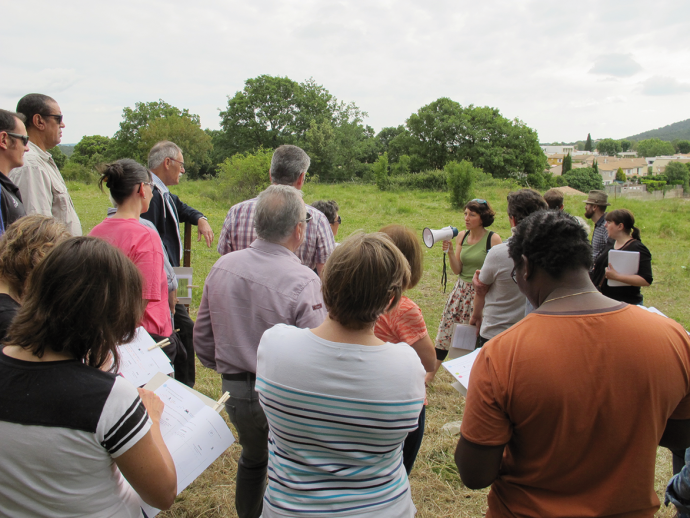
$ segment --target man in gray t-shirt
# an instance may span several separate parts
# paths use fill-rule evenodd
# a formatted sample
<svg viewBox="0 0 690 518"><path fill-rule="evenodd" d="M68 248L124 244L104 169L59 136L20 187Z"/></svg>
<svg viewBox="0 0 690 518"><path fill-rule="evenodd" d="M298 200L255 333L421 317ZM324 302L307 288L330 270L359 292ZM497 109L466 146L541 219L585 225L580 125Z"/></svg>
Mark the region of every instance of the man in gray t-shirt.
<svg viewBox="0 0 690 518"><path fill-rule="evenodd" d="M525 314L525 297L520 291L512 276L514 265L508 254L508 244L510 238L502 243L491 248L488 253L481 270L476 271L473 280L476 292L473 313L469 324L477 326L479 347L523 318ZM508 194L508 216L512 228L530 214L539 210L547 209L547 204L539 193L530 189L522 189Z"/></svg>

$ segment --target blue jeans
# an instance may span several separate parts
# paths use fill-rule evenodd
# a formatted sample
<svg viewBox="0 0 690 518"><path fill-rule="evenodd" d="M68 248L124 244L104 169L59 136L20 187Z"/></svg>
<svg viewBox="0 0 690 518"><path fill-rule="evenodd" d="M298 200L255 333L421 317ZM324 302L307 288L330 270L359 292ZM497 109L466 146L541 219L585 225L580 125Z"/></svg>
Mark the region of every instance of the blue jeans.
<svg viewBox="0 0 690 518"><path fill-rule="evenodd" d="M226 403L226 410L231 421L238 433L238 441L242 448L237 470L235 503L237 512L239 518L259 518L262 512L263 500L266 484L268 457L268 425L255 388L255 380L252 374L247 373L247 379L239 381L222 379L222 391L230 393L230 397Z"/></svg>

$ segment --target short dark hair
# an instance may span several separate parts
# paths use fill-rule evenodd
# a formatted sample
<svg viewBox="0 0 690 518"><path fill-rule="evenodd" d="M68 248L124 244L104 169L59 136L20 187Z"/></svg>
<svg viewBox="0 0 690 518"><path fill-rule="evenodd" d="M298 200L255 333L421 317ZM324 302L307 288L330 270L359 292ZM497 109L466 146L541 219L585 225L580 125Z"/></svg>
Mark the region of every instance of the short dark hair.
<svg viewBox="0 0 690 518"><path fill-rule="evenodd" d="M326 262L322 275L322 294L330 318L347 328L356 330L371 326L388 307L395 307L410 279L410 269L407 261L402 253L386 235L381 233L355 233L347 238L335 249Z"/></svg>
<svg viewBox="0 0 690 518"><path fill-rule="evenodd" d="M627 209L617 209L610 212L606 213L605 218L606 221L613 222L617 224L623 224L625 231L629 234L631 234L634 239L640 240L640 233L639 228L635 227L635 219L633 213Z"/></svg>
<svg viewBox="0 0 690 518"><path fill-rule="evenodd" d="M8 110L0 109L0 131L13 132L17 125L17 119L21 121L21 122L25 122L25 118L24 115L9 111Z"/></svg>
<svg viewBox="0 0 690 518"><path fill-rule="evenodd" d="M297 146L291 145L281 145L274 151L271 162L270 169L271 181L275 184L292 185L299 179L300 175L308 170L310 163L310 159L306 152Z"/></svg>
<svg viewBox="0 0 690 518"><path fill-rule="evenodd" d="M310 205L321 212L326 216L328 220L331 225L335 223L335 219L337 214L339 210L339 206L335 200L318 200L310 204Z"/></svg>
<svg viewBox="0 0 690 518"><path fill-rule="evenodd" d="M98 368L106 365L111 354L116 368L118 364L117 345L131 341L143 315L144 307L142 295L143 277L136 265L117 248L103 240L93 237L72 237L58 244L33 271L21 306L9 330L10 343L28 350L40 358L49 349L58 353L67 353L90 366Z"/></svg>
<svg viewBox="0 0 690 518"><path fill-rule="evenodd" d="M517 225L514 234L508 242L509 255L514 262L516 266L522 264L524 255L532 265L539 267L554 278L560 278L567 272L582 268L588 270L592 265L591 248L585 230L574 217L562 211L540 210L529 215Z"/></svg>
<svg viewBox="0 0 690 518"><path fill-rule="evenodd" d="M508 207L508 215L514 218L516 225L528 216L534 212L548 208L547 202L544 199L541 194L534 190L530 189L521 189L521 190L510 192L507 197Z"/></svg>
<svg viewBox="0 0 690 518"><path fill-rule="evenodd" d="M543 197L547 204L549 209L560 209L564 202L564 197L562 192L555 188L547 190Z"/></svg>
<svg viewBox="0 0 690 518"><path fill-rule="evenodd" d="M48 103L53 102L53 103L57 102L52 98L43 94L32 93L26 95L20 99L17 105L16 111L24 115L26 119L25 122L27 128L33 126L33 119L35 114L43 115L48 113L49 109Z"/></svg>
<svg viewBox="0 0 690 518"><path fill-rule="evenodd" d="M142 165L132 159L122 159L115 162L105 165L102 170L99 185L100 189L103 190L103 182L110 191L111 196L118 205L131 195L138 184L145 182L151 182L151 173Z"/></svg>
<svg viewBox="0 0 690 518"><path fill-rule="evenodd" d="M20 299L23 295L26 283L30 274L36 266L55 245L71 236L66 226L54 218L38 214L34 214L20 218L9 226L0 240L0 276L10 287Z"/></svg>
<svg viewBox="0 0 690 518"><path fill-rule="evenodd" d="M380 232L387 235L399 249L407 260L410 268L410 282L403 288L406 290L413 288L417 285L420 280L423 273L423 253L417 235L413 230L398 224L392 224L382 228Z"/></svg>
<svg viewBox="0 0 690 518"><path fill-rule="evenodd" d="M493 224L495 216L495 212L488 203L488 202L484 200L480 201L477 199L473 199L465 204L464 209L466 209L476 213L480 216L482 222L482 226L486 228Z"/></svg>

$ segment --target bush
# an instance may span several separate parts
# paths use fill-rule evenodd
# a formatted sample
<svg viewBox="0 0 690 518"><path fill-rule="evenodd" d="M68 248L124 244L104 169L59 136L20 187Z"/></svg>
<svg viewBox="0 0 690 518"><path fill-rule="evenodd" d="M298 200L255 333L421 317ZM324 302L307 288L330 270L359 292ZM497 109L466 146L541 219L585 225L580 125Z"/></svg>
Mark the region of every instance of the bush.
<svg viewBox="0 0 690 518"><path fill-rule="evenodd" d="M442 170L430 170L425 172L415 173L409 173L391 177L389 183L391 189L409 189L439 191L447 191L448 187L447 180L447 173Z"/></svg>
<svg viewBox="0 0 690 518"><path fill-rule="evenodd" d="M387 190L389 187L388 155L386 151L385 152L372 167L375 180L377 187L381 190Z"/></svg>
<svg viewBox="0 0 690 518"><path fill-rule="evenodd" d="M451 206L458 209L462 209L467 201L473 198L471 193L473 181L476 177L483 174L482 169L474 168L471 162L464 160L459 163L455 161L449 162L444 169L447 174L447 181L450 194L450 198Z"/></svg>
<svg viewBox="0 0 690 518"><path fill-rule="evenodd" d="M652 192L658 190L662 190L666 184L666 181L652 180L645 178L641 179L641 183L647 186L647 191Z"/></svg>
<svg viewBox="0 0 690 518"><path fill-rule="evenodd" d="M584 193L587 193L591 190L604 190L603 181L601 175L592 168L579 168L569 171L564 177L567 183L567 185Z"/></svg>
<svg viewBox="0 0 690 518"><path fill-rule="evenodd" d="M212 184L212 188L204 194L215 201L234 204L255 197L270 184L269 170L273 151L260 148L256 153L249 153L237 154L227 159L217 167L218 173Z"/></svg>
<svg viewBox="0 0 690 518"><path fill-rule="evenodd" d="M89 184L97 183L100 177L100 175L96 169L92 166L84 165L74 162L68 160L64 167L61 169L61 173L65 181L74 181Z"/></svg>

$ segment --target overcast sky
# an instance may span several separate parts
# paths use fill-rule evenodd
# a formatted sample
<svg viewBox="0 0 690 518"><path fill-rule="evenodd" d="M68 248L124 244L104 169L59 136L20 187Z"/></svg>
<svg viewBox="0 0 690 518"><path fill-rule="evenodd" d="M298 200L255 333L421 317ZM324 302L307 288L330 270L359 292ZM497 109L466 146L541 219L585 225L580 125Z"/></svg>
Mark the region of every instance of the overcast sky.
<svg viewBox="0 0 690 518"><path fill-rule="evenodd" d="M219 128L218 110L226 108L227 98L243 88L245 80L263 74L286 76L299 82L312 77L341 101L353 101L370 116L364 121L376 129L403 124L412 112L442 96L464 104L497 107L506 118L519 118L537 131L541 142L584 140L590 131L593 138L620 138L690 118L690 2L619 0L565 2L538 0L409 1L207 0L202 2L121 0L106 3L80 0L19 2L7 0L2 3L4 49L0 57L0 108L14 109L19 98L30 91L48 94L57 100L65 117L64 143L76 143L86 134L112 135L118 128L123 107L158 99L200 115L203 128Z"/></svg>

